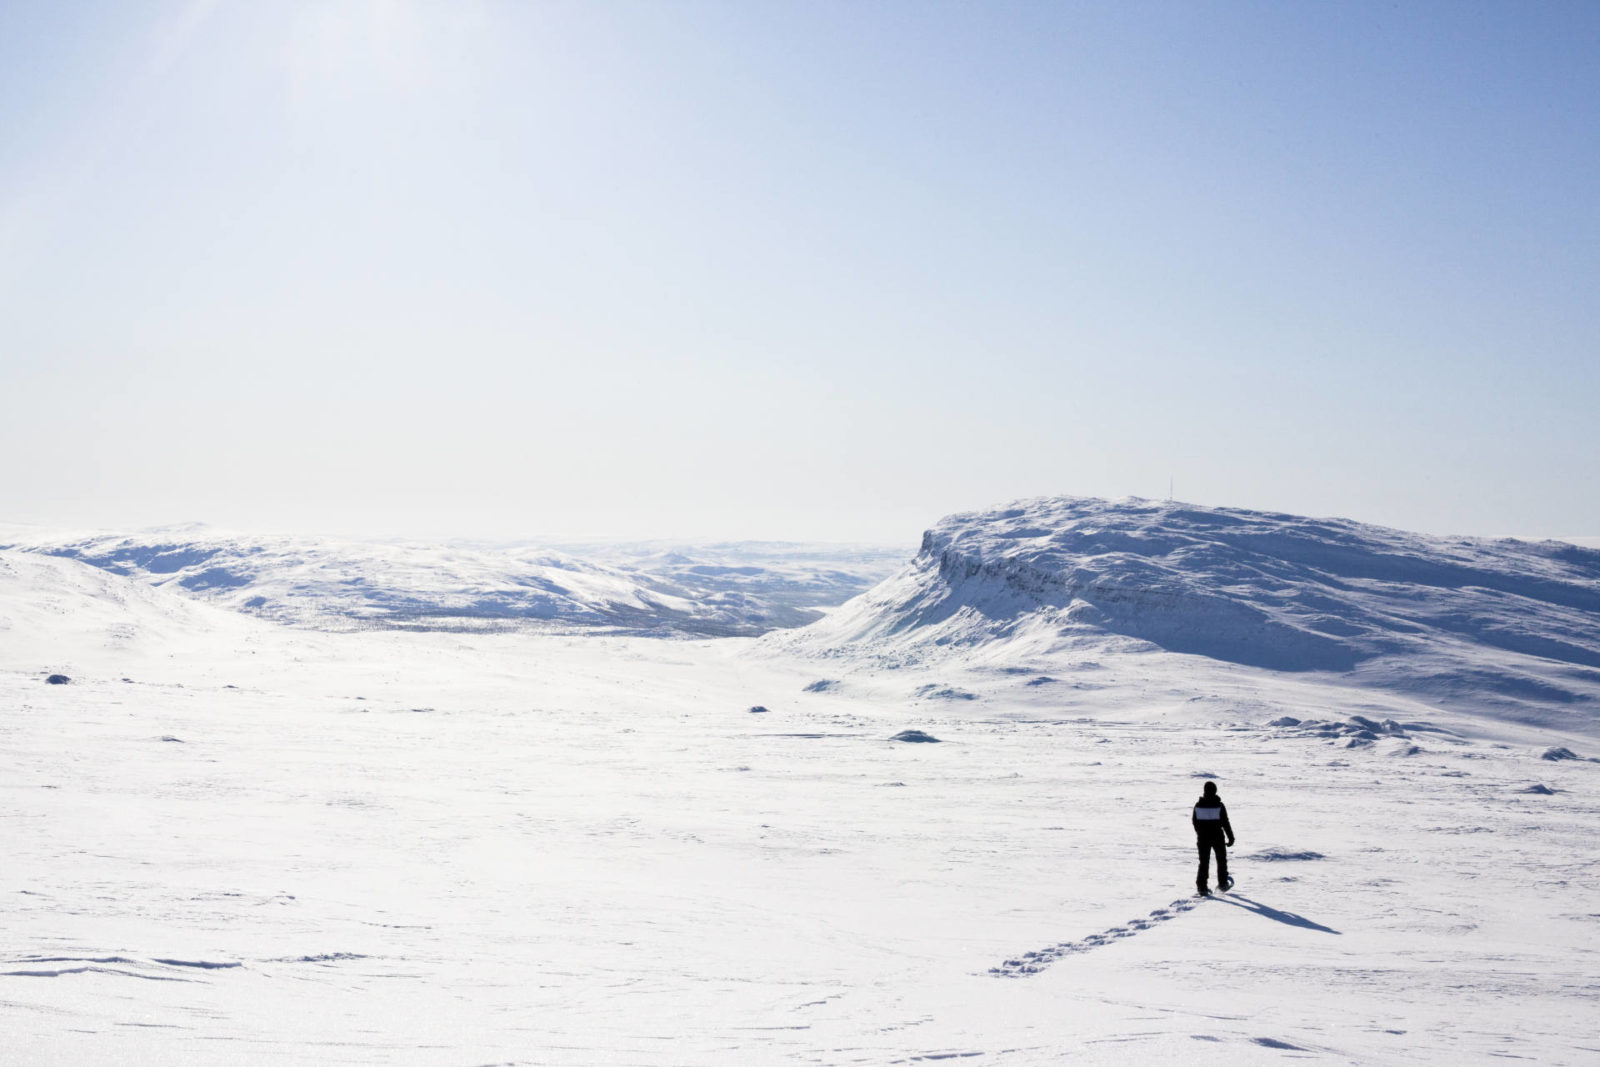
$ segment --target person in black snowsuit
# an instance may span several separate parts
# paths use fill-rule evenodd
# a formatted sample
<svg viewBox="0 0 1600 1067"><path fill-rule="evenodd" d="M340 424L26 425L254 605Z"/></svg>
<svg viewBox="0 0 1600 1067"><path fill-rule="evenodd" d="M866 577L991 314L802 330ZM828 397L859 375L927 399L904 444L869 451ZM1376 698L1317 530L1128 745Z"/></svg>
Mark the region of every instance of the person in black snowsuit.
<svg viewBox="0 0 1600 1067"><path fill-rule="evenodd" d="M1210 853L1215 852L1217 860L1217 885L1224 891L1231 887L1232 881L1228 874L1226 849L1234 844L1234 836L1225 806L1222 802L1215 781L1206 781L1202 793L1193 810L1192 824L1196 834L1199 857L1197 888L1200 895L1211 896L1208 885Z"/></svg>

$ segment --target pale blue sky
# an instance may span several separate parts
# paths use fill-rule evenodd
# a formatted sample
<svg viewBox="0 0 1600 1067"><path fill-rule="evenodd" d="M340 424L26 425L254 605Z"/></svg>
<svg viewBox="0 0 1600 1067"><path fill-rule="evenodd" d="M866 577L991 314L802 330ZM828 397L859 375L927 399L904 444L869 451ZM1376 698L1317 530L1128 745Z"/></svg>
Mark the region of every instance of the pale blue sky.
<svg viewBox="0 0 1600 1067"><path fill-rule="evenodd" d="M249 529L416 535L701 536L911 540L943 513L1040 493L1165 496L1212 504L1345 516L1440 533L1600 534L1600 4L826 3L12 2L0 6L0 522L116 526L199 519Z"/></svg>

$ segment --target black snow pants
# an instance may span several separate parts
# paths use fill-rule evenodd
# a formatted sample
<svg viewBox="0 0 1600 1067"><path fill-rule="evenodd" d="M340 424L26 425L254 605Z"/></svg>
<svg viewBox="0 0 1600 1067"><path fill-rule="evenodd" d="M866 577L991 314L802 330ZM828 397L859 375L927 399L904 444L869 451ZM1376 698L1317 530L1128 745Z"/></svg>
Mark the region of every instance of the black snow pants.
<svg viewBox="0 0 1600 1067"><path fill-rule="evenodd" d="M1197 840L1199 859L1197 878L1197 888L1203 890L1207 888L1209 872L1211 851L1215 851L1217 862L1217 880L1220 887L1228 882L1226 845L1221 835L1213 837L1209 836L1200 836Z"/></svg>

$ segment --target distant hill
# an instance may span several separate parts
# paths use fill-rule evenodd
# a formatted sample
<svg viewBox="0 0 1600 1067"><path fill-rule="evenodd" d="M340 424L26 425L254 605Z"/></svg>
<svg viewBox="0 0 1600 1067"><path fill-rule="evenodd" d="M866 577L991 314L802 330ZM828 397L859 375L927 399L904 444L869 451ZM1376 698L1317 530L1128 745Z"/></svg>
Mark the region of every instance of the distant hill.
<svg viewBox="0 0 1600 1067"><path fill-rule="evenodd" d="M948 516L925 534L920 550L898 573L812 626L768 641L815 655L871 655L924 660L983 652L992 659L1008 648L1018 655L1081 651L1158 649L1279 672L1326 672L1435 699L1478 703L1600 708L1600 551L1567 543L1434 537L1348 521L1130 499L1117 501L1063 497L1025 500L990 510Z"/></svg>
<svg viewBox="0 0 1600 1067"><path fill-rule="evenodd" d="M138 531L78 535L0 528L0 547L68 558L157 587L272 620L310 627L492 628L530 624L707 635L742 635L807 623L889 573L903 554L859 546L830 547L768 544L589 546L595 559L532 545L434 544L235 534L195 524Z"/></svg>
<svg viewBox="0 0 1600 1067"><path fill-rule="evenodd" d="M562 544L551 546L578 558L646 577L682 597L721 608L731 616L760 620L763 629L796 627L816 620L826 609L838 606L891 574L905 562L912 543L894 547L859 544L818 544L787 542L598 542Z"/></svg>

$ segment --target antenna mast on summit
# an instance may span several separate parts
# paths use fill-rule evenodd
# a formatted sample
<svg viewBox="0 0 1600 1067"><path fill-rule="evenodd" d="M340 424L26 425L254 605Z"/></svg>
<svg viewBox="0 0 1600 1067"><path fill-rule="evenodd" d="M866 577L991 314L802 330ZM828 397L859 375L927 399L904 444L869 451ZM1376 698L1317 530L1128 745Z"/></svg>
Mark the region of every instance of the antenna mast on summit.
<svg viewBox="0 0 1600 1067"><path fill-rule="evenodd" d="M1173 477L1169 474L1169 489L1168 502L1172 502L1173 498Z"/></svg>

